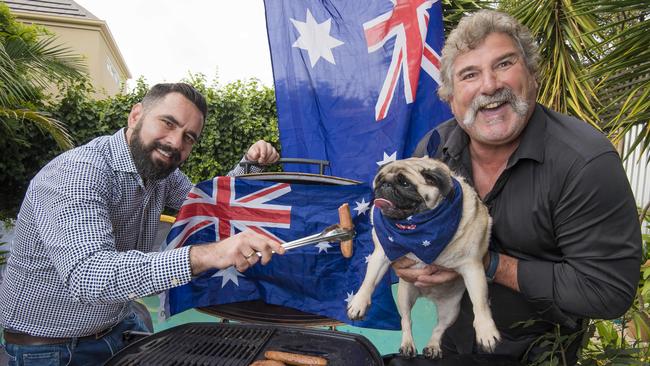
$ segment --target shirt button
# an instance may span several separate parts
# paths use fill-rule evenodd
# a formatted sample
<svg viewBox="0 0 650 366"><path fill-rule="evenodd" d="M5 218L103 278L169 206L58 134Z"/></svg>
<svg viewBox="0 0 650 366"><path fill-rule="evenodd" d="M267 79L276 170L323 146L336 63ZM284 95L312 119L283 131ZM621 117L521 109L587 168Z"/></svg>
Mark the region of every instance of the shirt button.
<svg viewBox="0 0 650 366"><path fill-rule="evenodd" d="M134 299L137 298L137 295L134 293L132 293L128 295L129 300L130 299Z"/></svg>
<svg viewBox="0 0 650 366"><path fill-rule="evenodd" d="M171 281L172 285L174 286L178 286L180 284L180 280L176 278L173 278Z"/></svg>

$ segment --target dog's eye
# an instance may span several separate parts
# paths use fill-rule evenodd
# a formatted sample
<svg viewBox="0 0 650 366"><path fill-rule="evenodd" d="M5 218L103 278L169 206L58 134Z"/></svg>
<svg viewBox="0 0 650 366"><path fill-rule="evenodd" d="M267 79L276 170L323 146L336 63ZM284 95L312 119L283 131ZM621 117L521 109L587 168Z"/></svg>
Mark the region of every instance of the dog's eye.
<svg viewBox="0 0 650 366"><path fill-rule="evenodd" d="M397 182L400 186L404 187L408 187L412 184L401 174L400 173L397 177Z"/></svg>

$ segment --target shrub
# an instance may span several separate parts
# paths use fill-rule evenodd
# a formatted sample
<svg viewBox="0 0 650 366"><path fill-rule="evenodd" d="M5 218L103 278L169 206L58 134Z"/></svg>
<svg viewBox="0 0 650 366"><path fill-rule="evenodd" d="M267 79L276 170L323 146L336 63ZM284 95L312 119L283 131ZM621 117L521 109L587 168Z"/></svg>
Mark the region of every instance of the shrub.
<svg viewBox="0 0 650 366"><path fill-rule="evenodd" d="M257 80L237 81L221 86L215 81L209 86L204 75L191 75L188 81L204 94L208 102L208 115L202 135L192 154L182 169L194 183L220 175L226 174L240 159L251 144L260 139L270 142L279 150L279 140L274 92L271 88L261 85ZM111 134L127 124L128 114L134 104L140 101L149 88L141 78L134 89L103 100L95 100L90 97L92 88L85 80L69 86L63 86L61 99L50 106L48 112L55 118L64 123L76 145L81 145L98 136ZM61 152L52 138L40 132L36 127L25 125L20 127L25 140L0 139L0 150L11 154L11 158L0 160L0 185L4 188L0 194L0 217L15 217L30 180L46 163Z"/></svg>

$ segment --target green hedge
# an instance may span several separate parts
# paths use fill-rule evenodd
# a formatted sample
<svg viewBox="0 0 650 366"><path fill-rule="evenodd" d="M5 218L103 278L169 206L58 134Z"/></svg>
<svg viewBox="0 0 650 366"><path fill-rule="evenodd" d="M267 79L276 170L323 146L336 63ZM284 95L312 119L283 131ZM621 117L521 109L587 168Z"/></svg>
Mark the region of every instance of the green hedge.
<svg viewBox="0 0 650 366"><path fill-rule="evenodd" d="M182 169L194 183L228 172L240 159L250 145L261 138L269 142L280 150L274 91L254 80L238 81L223 86L214 81L210 86L202 75L194 75L187 81L203 93L208 101L208 117L200 140ZM112 133L127 124L127 117L132 105L140 101L148 89L148 85L140 79L133 90L102 100L92 100L91 87L84 83L68 87L63 92L61 98L50 105L48 113L66 125L77 146L85 143L95 137ZM29 182L42 166L61 152L52 139L34 127L24 125L25 133L29 140L0 139L0 151L5 152L0 162L0 217L15 217Z"/></svg>

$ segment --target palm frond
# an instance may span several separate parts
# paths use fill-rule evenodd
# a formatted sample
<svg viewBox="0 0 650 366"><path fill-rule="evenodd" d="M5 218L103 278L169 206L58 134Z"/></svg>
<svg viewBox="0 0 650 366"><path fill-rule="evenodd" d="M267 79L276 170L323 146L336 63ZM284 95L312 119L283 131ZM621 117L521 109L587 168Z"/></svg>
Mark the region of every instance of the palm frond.
<svg viewBox="0 0 650 366"><path fill-rule="evenodd" d="M9 105L14 104L19 100L29 100L35 97L34 91L26 80L22 76L18 70L16 65L10 54L7 53L4 45L0 42L0 105Z"/></svg>
<svg viewBox="0 0 650 366"><path fill-rule="evenodd" d="M70 81L85 77L82 70L85 69L82 58L71 53L68 48L55 44L56 38L52 37L43 38L33 43L26 42L19 37L9 37L5 42L5 49L7 54L14 64L15 69L25 81L32 84L43 88L53 81L68 80Z"/></svg>
<svg viewBox="0 0 650 366"><path fill-rule="evenodd" d="M482 0L442 0L443 16L443 21L445 30L445 34L449 34L457 25L460 20L463 16L474 12L481 9L494 8L496 7L496 1Z"/></svg>
<svg viewBox="0 0 650 366"><path fill-rule="evenodd" d="M0 130L4 130L6 136L16 141L22 141L22 137L15 134L21 123L32 123L45 133L50 135L63 150L72 147L72 140L63 123L52 118L39 110L44 101L44 92L47 87L60 82L71 82L86 78L83 58L75 54L68 48L57 43L56 37L37 28L18 23L5 5L0 2Z"/></svg>
<svg viewBox="0 0 650 366"><path fill-rule="evenodd" d="M603 56L588 69L589 77L598 81L596 90L604 104L599 113L606 122L605 129L612 140L617 143L634 125L641 124L646 126L634 138L634 142L624 153L626 157L639 145L644 152L650 145L650 99L650 16L650 5L647 1L631 0L610 1L599 1L600 13L603 18L611 21L603 22L601 33L607 35L602 39Z"/></svg>
<svg viewBox="0 0 650 366"><path fill-rule="evenodd" d="M11 109L0 106L0 127L6 131L4 132L11 132L11 127L8 120L23 121L28 121L32 123L41 130L51 135L59 147L65 150L74 146L72 139L65 127L61 122L53 118L49 117L43 113L27 109Z"/></svg>
<svg viewBox="0 0 650 366"><path fill-rule="evenodd" d="M598 18L592 13L579 12L575 9L581 8L586 1L556 0L527 0L519 1L503 2L509 8L502 8L527 26L538 42L541 58L539 73L539 81L540 85L538 98L539 102L557 111L575 116L599 128L597 111L599 106L593 81L585 77L585 66L597 59L600 40Z"/></svg>

